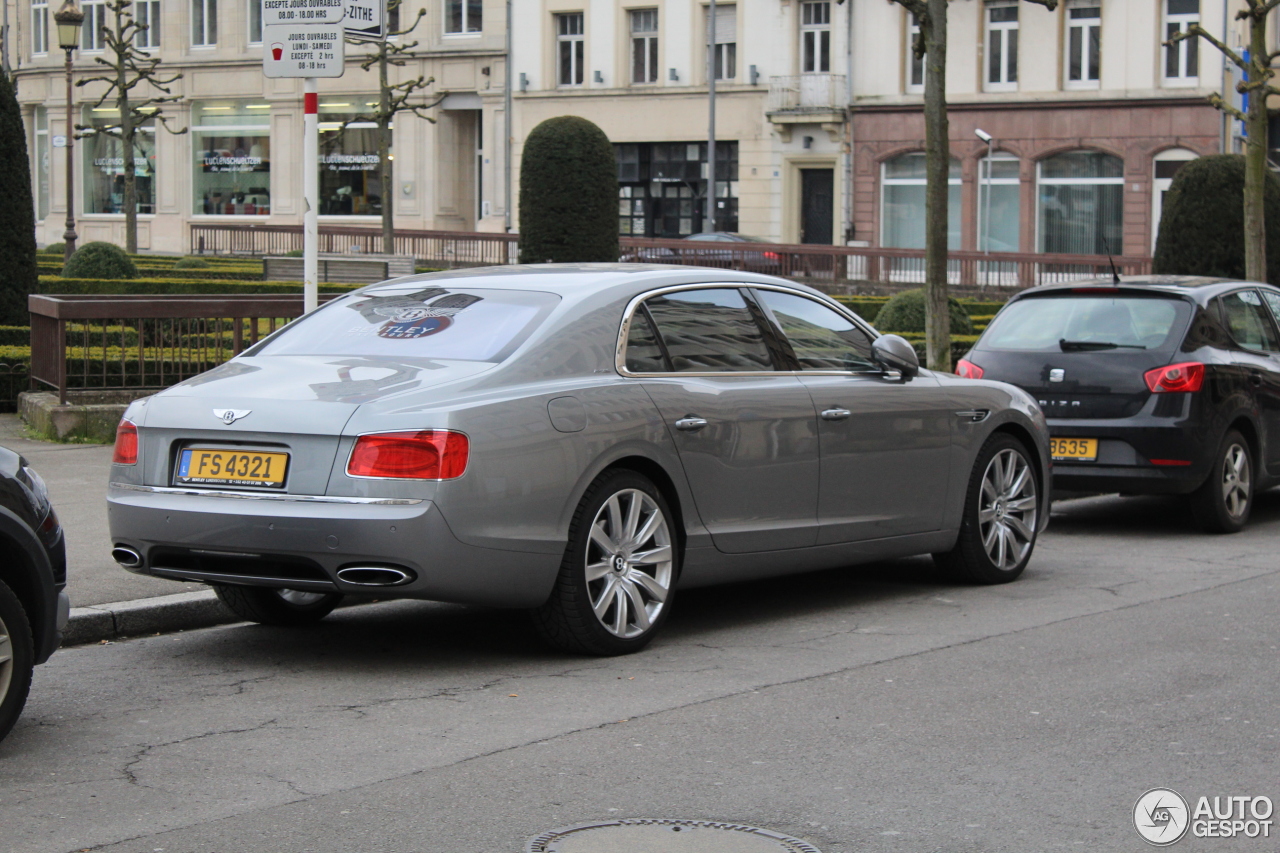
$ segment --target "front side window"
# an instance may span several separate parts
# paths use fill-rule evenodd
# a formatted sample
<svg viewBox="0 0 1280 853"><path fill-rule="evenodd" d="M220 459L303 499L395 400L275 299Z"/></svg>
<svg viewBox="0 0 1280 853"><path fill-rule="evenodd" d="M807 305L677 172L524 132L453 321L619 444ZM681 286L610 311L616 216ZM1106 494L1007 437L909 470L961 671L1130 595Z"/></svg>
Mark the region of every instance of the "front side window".
<svg viewBox="0 0 1280 853"><path fill-rule="evenodd" d="M217 42L217 0L192 0L192 46L214 46Z"/></svg>
<svg viewBox="0 0 1280 853"><path fill-rule="evenodd" d="M1066 8L1067 20L1066 48L1065 55L1067 88L1083 89L1097 88L1100 77L1100 53L1101 9L1099 0L1070 0Z"/></svg>
<svg viewBox="0 0 1280 853"><path fill-rule="evenodd" d="M773 370L773 364L760 328L740 291L731 287L669 293L647 299L645 305L655 323L675 372L753 372Z"/></svg>
<svg viewBox="0 0 1280 853"><path fill-rule="evenodd" d="M1038 167L1038 251L1048 253L1107 255L1123 253L1123 161L1118 157L1094 151L1072 151L1056 155L1041 162Z"/></svg>
<svg viewBox="0 0 1280 853"><path fill-rule="evenodd" d="M987 24L986 90L991 91L1010 91L1016 89L1018 77L1018 9L1017 0L989 0L986 10Z"/></svg>
<svg viewBox="0 0 1280 853"><path fill-rule="evenodd" d="M263 40L262 29L262 0L247 0L248 4L248 43L252 45L261 44Z"/></svg>
<svg viewBox="0 0 1280 853"><path fill-rule="evenodd" d="M372 107L364 107L362 98L358 101L353 99L323 102L319 104L320 119L319 124L320 146L319 181L320 215L333 216L381 216L384 193L382 188L377 123L369 121L352 121L361 112Z"/></svg>
<svg viewBox="0 0 1280 853"><path fill-rule="evenodd" d="M632 71L631 78L632 83L655 83L658 78L658 12L655 8L646 10L634 10L629 13L630 22Z"/></svg>
<svg viewBox="0 0 1280 853"><path fill-rule="evenodd" d="M1018 252L1020 243L1020 164L1018 158L1005 152L995 152L991 158L983 158L979 163L979 205L978 212L979 234L978 247L980 251Z"/></svg>
<svg viewBox="0 0 1280 853"><path fill-rule="evenodd" d="M1164 76L1166 85L1195 85L1198 77L1198 38L1190 38L1165 47L1165 59ZM1188 30L1191 25L1199 22L1199 0L1165 0L1165 24L1163 41L1167 42L1175 36Z"/></svg>
<svg viewBox="0 0 1280 853"><path fill-rule="evenodd" d="M921 93L924 88L925 62L926 57L923 53L917 57L916 50L916 44L922 38L919 22L915 15L909 15L908 35L906 46L906 89L908 93Z"/></svg>
<svg viewBox="0 0 1280 853"><path fill-rule="evenodd" d="M870 337L851 321L829 308L809 298L777 291L757 290L756 295L770 311L789 342L802 370L833 370L859 372L880 372L872 357Z"/></svg>
<svg viewBox="0 0 1280 853"><path fill-rule="evenodd" d="M830 71L831 35L830 9L831 3L826 0L815 1L805 0L801 5L801 70L805 73L824 73Z"/></svg>
<svg viewBox="0 0 1280 853"><path fill-rule="evenodd" d="M271 150L269 105L250 102L201 102L193 106L191 131L194 160L193 213L203 215L269 215L271 208L270 154Z"/></svg>
<svg viewBox="0 0 1280 853"><path fill-rule="evenodd" d="M135 35L135 45L141 49L154 49L160 46L161 27L160 20L160 0L136 0L133 11L136 23L141 27Z"/></svg>
<svg viewBox="0 0 1280 853"><path fill-rule="evenodd" d="M556 14L557 48L557 81L560 86L575 86L582 85L584 81L584 13Z"/></svg>
<svg viewBox="0 0 1280 853"><path fill-rule="evenodd" d="M135 178L136 212L142 214L154 214L155 152L155 135L154 120L149 120L136 132L134 150L131 157L125 157L122 140L103 131L90 132L79 144L83 150L84 198L84 213L89 214L116 214L125 212L124 186L126 169L133 169ZM100 109L88 113L86 124L94 128L116 127L119 123L119 113L113 110L105 111Z"/></svg>
<svg viewBox="0 0 1280 853"><path fill-rule="evenodd" d="M49 49L48 39L49 31L48 0L32 0L31 6L32 22L32 53L37 55L47 53Z"/></svg>
<svg viewBox="0 0 1280 853"><path fill-rule="evenodd" d="M1275 352L1280 349L1280 344L1265 307L1257 291L1250 289L1228 294L1218 299L1225 323L1232 337L1239 346L1248 350Z"/></svg>
<svg viewBox="0 0 1280 853"><path fill-rule="evenodd" d="M882 246L889 248L925 248L925 202L926 188L925 153L911 152L885 161L882 171ZM961 177L959 161L953 158L950 164L948 186L948 248L955 251L960 245L961 195Z"/></svg>
<svg viewBox="0 0 1280 853"><path fill-rule="evenodd" d="M444 32L449 35L481 33L482 28L482 0L445 0L445 25Z"/></svg>
<svg viewBox="0 0 1280 853"><path fill-rule="evenodd" d="M733 80L736 76L736 5L718 5L716 11L714 33L714 44L711 45L712 36L708 9L707 27L708 43L713 48L715 80Z"/></svg>
<svg viewBox="0 0 1280 853"><path fill-rule="evenodd" d="M103 51L105 43L103 30L106 26L106 11L105 0L85 0L80 7L85 16L81 31L81 50L89 52Z"/></svg>

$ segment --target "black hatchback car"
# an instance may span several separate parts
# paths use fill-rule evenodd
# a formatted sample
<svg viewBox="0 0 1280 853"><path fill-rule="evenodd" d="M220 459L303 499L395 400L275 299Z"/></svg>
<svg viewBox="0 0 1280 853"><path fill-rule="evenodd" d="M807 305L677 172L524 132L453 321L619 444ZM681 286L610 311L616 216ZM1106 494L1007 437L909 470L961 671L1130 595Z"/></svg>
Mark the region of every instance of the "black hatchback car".
<svg viewBox="0 0 1280 853"><path fill-rule="evenodd" d="M58 518L50 503L44 482L22 456L0 447L0 740L7 734L17 720L27 698L34 666L47 660L56 649L69 613L69 600L65 592L66 578L65 542Z"/></svg>
<svg viewBox="0 0 1280 853"><path fill-rule="evenodd" d="M1216 532L1236 532L1246 524L1255 493L1280 481L1280 289L1262 284L1212 278L1143 276L1027 289L1010 299L956 369L961 376L1000 380L1020 386L1036 397L1051 426L1055 489L1136 494L1187 494L1201 526Z"/></svg>

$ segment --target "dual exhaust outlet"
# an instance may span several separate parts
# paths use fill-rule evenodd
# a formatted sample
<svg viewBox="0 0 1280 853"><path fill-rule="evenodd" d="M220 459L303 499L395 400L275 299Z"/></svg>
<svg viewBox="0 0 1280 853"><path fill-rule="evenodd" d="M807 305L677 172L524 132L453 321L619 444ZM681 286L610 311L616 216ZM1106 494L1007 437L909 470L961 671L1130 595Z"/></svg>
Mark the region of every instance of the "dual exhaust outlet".
<svg viewBox="0 0 1280 853"><path fill-rule="evenodd" d="M416 575L410 570L393 566L378 565L372 566L362 566L357 565L340 568L336 573L338 580L350 585L374 588L391 587L406 584L416 579ZM118 564L127 569L134 569L143 565L143 558L139 551L131 547L117 545L110 554Z"/></svg>

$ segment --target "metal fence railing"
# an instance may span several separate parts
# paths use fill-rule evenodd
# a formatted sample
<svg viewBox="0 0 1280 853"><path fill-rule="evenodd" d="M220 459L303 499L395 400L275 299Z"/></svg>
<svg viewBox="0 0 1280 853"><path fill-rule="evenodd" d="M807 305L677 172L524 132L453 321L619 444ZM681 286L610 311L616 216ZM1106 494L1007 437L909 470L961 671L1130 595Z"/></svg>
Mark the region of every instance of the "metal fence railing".
<svg viewBox="0 0 1280 853"><path fill-rule="evenodd" d="M844 75L820 73L770 77L767 107L768 112L801 111L843 111L847 102L846 79Z"/></svg>
<svg viewBox="0 0 1280 853"><path fill-rule="evenodd" d="M410 230L396 230L394 255L411 255L425 264L451 268L515 263L518 235L502 233ZM190 225L191 251L196 254L282 255L303 249L303 229L301 225L217 224L200 224ZM381 253L383 248L380 229L346 226L324 226L319 231L319 252L337 254L362 253Z"/></svg>

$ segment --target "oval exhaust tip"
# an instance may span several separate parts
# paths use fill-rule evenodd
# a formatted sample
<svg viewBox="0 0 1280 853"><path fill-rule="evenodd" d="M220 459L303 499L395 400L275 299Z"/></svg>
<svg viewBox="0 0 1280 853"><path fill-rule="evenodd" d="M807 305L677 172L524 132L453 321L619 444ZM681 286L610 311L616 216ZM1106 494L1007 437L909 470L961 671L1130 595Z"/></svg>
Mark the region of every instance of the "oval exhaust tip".
<svg viewBox="0 0 1280 853"><path fill-rule="evenodd" d="M139 552L132 548L119 546L112 549L111 555L117 563L126 568L134 568L142 565L142 558Z"/></svg>
<svg viewBox="0 0 1280 853"><path fill-rule="evenodd" d="M338 579L346 583L360 586L383 587L400 585L414 580L415 576L407 570L388 566L350 566L338 570L337 575Z"/></svg>

